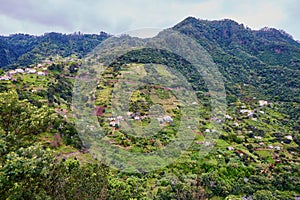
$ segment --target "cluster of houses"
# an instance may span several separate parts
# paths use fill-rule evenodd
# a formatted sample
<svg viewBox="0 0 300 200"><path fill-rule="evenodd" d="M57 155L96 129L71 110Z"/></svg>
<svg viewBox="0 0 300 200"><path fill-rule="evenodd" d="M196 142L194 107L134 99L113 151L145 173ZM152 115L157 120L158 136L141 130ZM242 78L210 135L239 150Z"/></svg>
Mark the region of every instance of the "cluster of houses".
<svg viewBox="0 0 300 200"><path fill-rule="evenodd" d="M11 80L11 77L6 75L2 76L0 76L0 81L2 81L5 80L3 81Z"/></svg>
<svg viewBox="0 0 300 200"><path fill-rule="evenodd" d="M265 146L265 143L263 142L259 142L259 146L261 146L261 148L257 148L256 150L268 150L266 149L278 151L282 150L282 147L278 145L276 146L271 145ZM293 140L293 137L291 135L288 135L284 137L289 140ZM264 138L260 136L254 136L254 138L258 140L262 140ZM235 149L234 147L230 146L228 146L227 149L231 151L234 151ZM284 143L283 141L280 143Z"/></svg>
<svg viewBox="0 0 300 200"><path fill-rule="evenodd" d="M240 113L248 117L252 117L252 119L256 121L257 119L258 118L254 118L253 115L257 112L262 113L260 114L264 114L264 111L259 111L256 109L252 110L246 109L246 106L242 106L241 108L242 108L240 111ZM259 100L258 103L260 107L262 107L266 106L270 104L268 101L263 100Z"/></svg>
<svg viewBox="0 0 300 200"><path fill-rule="evenodd" d="M256 109L252 110L248 109L246 109L246 106L242 106L240 110L240 113L245 116L248 117L252 117L252 119L256 121L257 119L258 118L254 118L253 115L257 112L262 113L260 114L264 114L266 112L259 110L259 111ZM268 101L263 100L259 100L258 102L260 107L262 107L266 106L270 104ZM220 118L214 117L213 116L212 120L220 123L221 122L223 121ZM227 114L226 115L225 113L224 118L228 120L233 120L233 117ZM238 126L239 125L235 122L234 126Z"/></svg>
<svg viewBox="0 0 300 200"><path fill-rule="evenodd" d="M107 118L107 121L109 121L109 125L113 127L115 127L119 126L121 121L124 121L124 117L122 116L116 116L118 117L113 117ZM127 112L127 119L138 121L142 120L148 117L149 116L143 115L145 116L141 116L137 113L129 112ZM161 117L158 117L157 119L160 124L169 123L170 123L174 120L169 116L165 116Z"/></svg>
<svg viewBox="0 0 300 200"><path fill-rule="evenodd" d="M14 80L14 78L13 77L18 74L37 74L39 76L44 76L48 74L47 69L47 67L42 67L42 64L39 69L39 65L37 68L29 68L21 69L23 68L18 68L14 70L10 70L5 73L5 75L1 76L0 75L0 80L8 81L9 80ZM39 70L36 69L38 68Z"/></svg>

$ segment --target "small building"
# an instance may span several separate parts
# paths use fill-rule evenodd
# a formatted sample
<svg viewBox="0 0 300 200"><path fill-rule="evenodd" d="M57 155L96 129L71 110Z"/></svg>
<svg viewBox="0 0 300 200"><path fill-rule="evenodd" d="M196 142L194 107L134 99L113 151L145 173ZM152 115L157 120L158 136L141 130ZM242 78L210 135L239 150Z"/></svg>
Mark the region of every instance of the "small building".
<svg viewBox="0 0 300 200"><path fill-rule="evenodd" d="M262 142L259 143L260 146L264 146L264 143Z"/></svg>
<svg viewBox="0 0 300 200"><path fill-rule="evenodd" d="M226 119L232 120L233 119L230 115L226 114L224 115Z"/></svg>
<svg viewBox="0 0 300 200"><path fill-rule="evenodd" d="M36 70L31 68L26 68L25 70L27 74L35 74L36 72Z"/></svg>
<svg viewBox="0 0 300 200"><path fill-rule="evenodd" d="M240 125L236 122L234 122L233 125L237 127Z"/></svg>
<svg viewBox="0 0 300 200"><path fill-rule="evenodd" d="M263 100L259 100L259 106L262 106L260 107L268 105L268 101Z"/></svg>
<svg viewBox="0 0 300 200"><path fill-rule="evenodd" d="M192 101L192 105L198 105L198 103L194 101L193 103Z"/></svg>
<svg viewBox="0 0 300 200"><path fill-rule="evenodd" d="M45 76L45 73L40 71L36 73L38 74L37 75L41 76Z"/></svg>
<svg viewBox="0 0 300 200"><path fill-rule="evenodd" d="M163 118L157 118L158 121L161 125L164 121Z"/></svg>
<svg viewBox="0 0 300 200"><path fill-rule="evenodd" d="M278 151L282 149L281 148L280 146L275 146L274 149Z"/></svg>
<svg viewBox="0 0 300 200"><path fill-rule="evenodd" d="M209 141L205 141L204 144L204 146L208 146L206 147L211 146L211 142Z"/></svg>
<svg viewBox="0 0 300 200"><path fill-rule="evenodd" d="M169 123L173 121L173 119L169 116L164 116L163 119L165 122Z"/></svg>
<svg viewBox="0 0 300 200"><path fill-rule="evenodd" d="M290 135L286 136L285 138L289 140L293 140L293 137Z"/></svg>
<svg viewBox="0 0 300 200"><path fill-rule="evenodd" d="M117 116L117 120L119 121L123 121L124 120L123 116Z"/></svg>
<svg viewBox="0 0 300 200"><path fill-rule="evenodd" d="M0 76L0 80L11 80L11 77L6 75L4 76Z"/></svg>
<svg viewBox="0 0 300 200"><path fill-rule="evenodd" d="M117 120L113 117L109 118L108 117L108 121L113 121Z"/></svg>
<svg viewBox="0 0 300 200"><path fill-rule="evenodd" d="M261 140L264 139L260 136L254 136L255 139Z"/></svg>
<svg viewBox="0 0 300 200"><path fill-rule="evenodd" d="M11 70L7 73L11 76L16 74L18 73L14 70Z"/></svg>
<svg viewBox="0 0 300 200"><path fill-rule="evenodd" d="M96 126L90 125L89 128L91 131L94 131L95 127ZM64 116L66 116L65 114Z"/></svg>
<svg viewBox="0 0 300 200"><path fill-rule="evenodd" d="M205 132L208 133L210 132L210 129L206 129Z"/></svg>
<svg viewBox="0 0 300 200"><path fill-rule="evenodd" d="M110 126L115 127L119 124L115 121L111 121L109 124Z"/></svg>
<svg viewBox="0 0 300 200"><path fill-rule="evenodd" d="M227 149L231 151L235 150L233 149L235 148L231 146L230 145Z"/></svg>
<svg viewBox="0 0 300 200"><path fill-rule="evenodd" d="M133 116L133 112L127 112L127 117L130 118Z"/></svg>
<svg viewBox="0 0 300 200"><path fill-rule="evenodd" d="M255 113L251 110L246 109L242 109L241 108L240 113L245 114L247 114L247 117L249 117L253 115Z"/></svg>
<svg viewBox="0 0 300 200"><path fill-rule="evenodd" d="M25 71L23 69L19 68L14 70L16 71L14 72L19 73L24 73Z"/></svg>
<svg viewBox="0 0 300 200"><path fill-rule="evenodd" d="M48 59L45 60L41 61L46 64L52 64L54 62Z"/></svg>

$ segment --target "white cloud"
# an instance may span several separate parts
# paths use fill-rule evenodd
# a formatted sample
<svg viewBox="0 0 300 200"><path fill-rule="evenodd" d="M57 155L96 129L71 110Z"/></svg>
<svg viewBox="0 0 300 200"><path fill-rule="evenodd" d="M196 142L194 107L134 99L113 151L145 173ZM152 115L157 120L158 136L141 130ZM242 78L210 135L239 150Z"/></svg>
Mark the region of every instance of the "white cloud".
<svg viewBox="0 0 300 200"><path fill-rule="evenodd" d="M0 30L0 34L7 34L13 32L28 32L36 34L52 31L69 32L80 31L97 33L101 31L105 31L111 33L117 33L129 30L148 27L159 28L166 28L174 25L188 16L193 16L204 19L215 19L232 18L232 19L256 29L268 26L284 29L288 29L296 38L300 38L300 32L297 20L300 16L298 10L300 4L295 0L288 1L280 0L273 1L261 0L245 0L241 1L235 0L190 0L186 1L174 0L104 0L46 0L42 1L38 0L12 0L8 1L4 0L0 0L0 17L1 21ZM292 12L290 8L294 8Z"/></svg>
<svg viewBox="0 0 300 200"><path fill-rule="evenodd" d="M254 1L249 2L241 4L239 3L235 4L235 8L236 12L230 12L226 11L224 12L224 16L228 18L232 18L242 23L244 23L250 27L257 29L267 26L276 26L280 23L285 20L287 16L282 10L279 5L276 5L269 2L265 2L261 1L259 3Z"/></svg>

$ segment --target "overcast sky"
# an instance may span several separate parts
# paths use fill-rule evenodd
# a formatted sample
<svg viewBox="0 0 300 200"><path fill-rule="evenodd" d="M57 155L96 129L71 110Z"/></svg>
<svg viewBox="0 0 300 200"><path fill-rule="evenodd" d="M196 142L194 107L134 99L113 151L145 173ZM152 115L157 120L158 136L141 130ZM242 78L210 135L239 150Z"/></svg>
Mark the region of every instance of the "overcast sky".
<svg viewBox="0 0 300 200"><path fill-rule="evenodd" d="M174 25L190 15L198 18L211 20L229 18L244 24L253 29L259 29L266 26L282 29L289 33L296 39L300 40L300 1L298 0L0 0L0 35L6 35L16 33L28 33L38 35L48 32L56 32L71 33L78 31L85 33L97 33L104 31L113 34L135 29L146 28L166 28Z"/></svg>

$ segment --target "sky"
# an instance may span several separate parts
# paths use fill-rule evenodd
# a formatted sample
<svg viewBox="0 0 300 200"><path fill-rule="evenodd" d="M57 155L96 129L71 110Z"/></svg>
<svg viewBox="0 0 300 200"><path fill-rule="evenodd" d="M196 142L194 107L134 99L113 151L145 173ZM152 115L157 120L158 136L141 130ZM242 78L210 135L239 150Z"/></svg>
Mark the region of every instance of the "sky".
<svg viewBox="0 0 300 200"><path fill-rule="evenodd" d="M232 19L253 29L259 29L265 27L271 27L284 30L298 40L300 40L300 0L0 0L0 35L7 35L17 33L27 33L35 35L40 35L46 32L52 32L73 33L79 31L83 33L98 33L102 31L112 34L116 34L142 28L157 28L161 29L171 27L178 23L187 17L191 16L202 19L215 20L227 18Z"/></svg>

